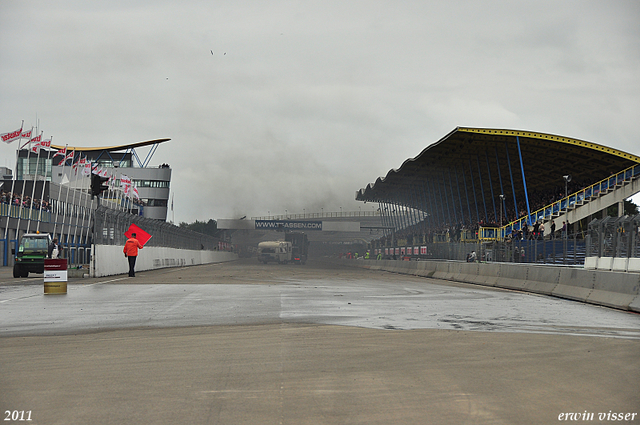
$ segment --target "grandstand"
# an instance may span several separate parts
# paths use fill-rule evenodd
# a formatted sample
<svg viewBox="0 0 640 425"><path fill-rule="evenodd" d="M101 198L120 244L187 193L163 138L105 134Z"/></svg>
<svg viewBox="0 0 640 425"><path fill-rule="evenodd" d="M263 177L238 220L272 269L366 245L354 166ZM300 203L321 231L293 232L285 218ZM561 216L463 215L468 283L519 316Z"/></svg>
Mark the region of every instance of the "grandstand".
<svg viewBox="0 0 640 425"><path fill-rule="evenodd" d="M544 133L516 130L458 127L415 157L405 161L399 169L394 169L356 193L356 200L378 203L384 222L396 228L397 240L382 238L376 246L392 253L411 250L411 256L419 246L438 242L485 243L483 247L491 257L514 261L516 244L521 253L520 242L509 245L507 249L497 243L510 241L572 239L575 244L552 242L540 245L541 253L537 252L538 245L527 247L523 256L526 261L548 260L556 262L556 252L562 252L563 263L571 250L574 261L579 262L579 239L584 239L590 220L603 217L608 207L616 205L621 216L623 201L640 191L640 157L595 143ZM424 247L417 253L438 251ZM451 256L460 259L463 253Z"/></svg>

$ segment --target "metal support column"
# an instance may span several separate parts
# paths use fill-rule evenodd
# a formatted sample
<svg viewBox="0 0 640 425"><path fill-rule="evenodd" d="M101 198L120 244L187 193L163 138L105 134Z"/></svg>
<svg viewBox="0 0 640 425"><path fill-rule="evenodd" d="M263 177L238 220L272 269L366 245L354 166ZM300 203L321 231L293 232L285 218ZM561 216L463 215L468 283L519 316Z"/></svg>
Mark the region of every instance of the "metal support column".
<svg viewBox="0 0 640 425"><path fill-rule="evenodd" d="M485 156L487 165L488 175L488 179L490 184L490 188L492 203L494 211L494 222L498 222L498 216L495 201L495 195L493 189L492 179L488 155L487 151L485 149Z"/></svg>
<svg viewBox="0 0 640 425"><path fill-rule="evenodd" d="M528 196L526 182L525 173L521 151L519 139L519 136L516 136L516 139L517 143L521 169L522 173L523 183L527 209L527 221L528 225L531 225L531 216Z"/></svg>
<svg viewBox="0 0 640 425"><path fill-rule="evenodd" d="M442 223L448 223L450 222L450 218L451 216L448 203L445 202L445 199L442 194L442 185L438 184L438 189L440 196L441 201L444 205L446 203L447 210L446 219L447 220ZM443 208L443 216L444 214L444 206ZM444 179L443 182L444 184Z"/></svg>
<svg viewBox="0 0 640 425"><path fill-rule="evenodd" d="M455 172L456 180L456 184L458 195L459 202L460 206L461 220L461 224L465 225L464 224L464 211L462 203L461 193L460 192L458 175L457 171L457 167L456 166Z"/></svg>
<svg viewBox="0 0 640 425"><path fill-rule="evenodd" d="M477 201L475 185L472 171L472 166L470 160L469 161L469 169L471 176L472 188L476 210L476 215L477 213L476 219L476 223L479 223L480 219L478 205Z"/></svg>
<svg viewBox="0 0 640 425"><path fill-rule="evenodd" d="M453 189L451 175L450 169L448 169L449 180L450 186L448 191L451 196L451 201L453 209L454 215L454 223L458 223L457 214L454 196L453 195Z"/></svg>
<svg viewBox="0 0 640 425"><path fill-rule="evenodd" d="M519 215L516 196L515 187L510 160L509 152L508 148L508 144L505 142L506 153L507 155L507 160L509 171L513 197L514 202L514 206L516 217L515 215L514 221L518 219Z"/></svg>
<svg viewBox="0 0 640 425"><path fill-rule="evenodd" d="M470 200L468 194L465 171L463 166L463 174L462 172L466 199L467 200L467 204L469 215L469 225L473 225L473 216L472 216Z"/></svg>
<svg viewBox="0 0 640 425"><path fill-rule="evenodd" d="M433 188L434 182L430 179L427 181L429 185L429 189L434 205L434 209L436 217L436 221L437 225L434 227L437 229L443 221L443 217L440 212L435 191Z"/></svg>
<svg viewBox="0 0 640 425"><path fill-rule="evenodd" d="M483 204L485 215L484 217L485 223L489 221L488 216L484 191L482 179L481 169L479 160L479 156L476 155L478 170L480 187Z"/></svg>
<svg viewBox="0 0 640 425"><path fill-rule="evenodd" d="M504 195L504 191L503 186L501 174L500 165L497 149L497 147L494 147L494 148L496 155L496 160L498 173L499 177L501 194ZM506 218L506 207L505 198L503 195L502 201L501 199L502 207ZM500 223L500 226L502 226L502 223ZM507 222L509 221L507 217Z"/></svg>

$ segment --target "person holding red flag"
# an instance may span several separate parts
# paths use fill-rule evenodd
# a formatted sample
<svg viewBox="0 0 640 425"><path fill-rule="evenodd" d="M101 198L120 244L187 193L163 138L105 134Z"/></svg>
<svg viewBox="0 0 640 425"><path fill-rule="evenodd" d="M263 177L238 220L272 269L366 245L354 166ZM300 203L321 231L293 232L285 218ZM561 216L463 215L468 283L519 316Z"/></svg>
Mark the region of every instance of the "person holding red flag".
<svg viewBox="0 0 640 425"><path fill-rule="evenodd" d="M125 256L128 260L129 264L129 277L135 277L135 265L138 253L138 249L142 249L143 245L136 239L136 233L132 233L130 238L125 243L123 251Z"/></svg>

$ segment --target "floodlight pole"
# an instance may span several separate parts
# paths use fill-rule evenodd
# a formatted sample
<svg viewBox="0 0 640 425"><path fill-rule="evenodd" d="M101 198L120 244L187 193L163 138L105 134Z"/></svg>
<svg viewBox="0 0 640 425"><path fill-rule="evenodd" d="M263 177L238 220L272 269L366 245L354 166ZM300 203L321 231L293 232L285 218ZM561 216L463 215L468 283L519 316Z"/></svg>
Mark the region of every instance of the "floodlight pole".
<svg viewBox="0 0 640 425"><path fill-rule="evenodd" d="M503 222L503 207L504 195L502 194L499 195L500 203L500 220L499 227L501 235L501 239L504 239Z"/></svg>
<svg viewBox="0 0 640 425"><path fill-rule="evenodd" d="M565 181L565 190L566 208L565 206L566 213L565 213L567 220L565 220L566 224L567 227L565 232L564 233L564 239L567 239L568 229L568 213L569 209L568 188L568 182L570 182L572 178L571 179L571 175L568 174L563 176L563 178ZM565 251L566 253L566 248Z"/></svg>

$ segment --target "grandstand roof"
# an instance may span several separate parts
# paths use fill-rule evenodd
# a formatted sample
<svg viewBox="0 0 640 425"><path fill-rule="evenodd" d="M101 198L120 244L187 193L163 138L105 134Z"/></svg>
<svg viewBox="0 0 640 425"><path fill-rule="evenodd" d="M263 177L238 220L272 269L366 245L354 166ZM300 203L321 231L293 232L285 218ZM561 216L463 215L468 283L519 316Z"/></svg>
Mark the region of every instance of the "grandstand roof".
<svg viewBox="0 0 640 425"><path fill-rule="evenodd" d="M143 141L122 145L111 146L103 147L77 147L67 146L67 149L85 152L94 151L106 151L111 152L120 151L128 149L133 149L146 146L157 144L171 140L172 139L166 138L161 138L163 139L158 139ZM66 146L53 145L50 147L57 149L62 149Z"/></svg>
<svg viewBox="0 0 640 425"><path fill-rule="evenodd" d="M528 195L564 189L564 175L571 175L573 183L587 186L631 166L640 163L640 157L612 148L586 141L543 133L518 130L458 127L441 139L423 150L418 156L406 160L399 169L392 169L386 175L356 192L356 200L400 204L421 209L421 199L429 196L452 201L466 211L462 205L477 196L477 204L483 200L488 204L502 193L509 199L525 200L525 181Z"/></svg>

